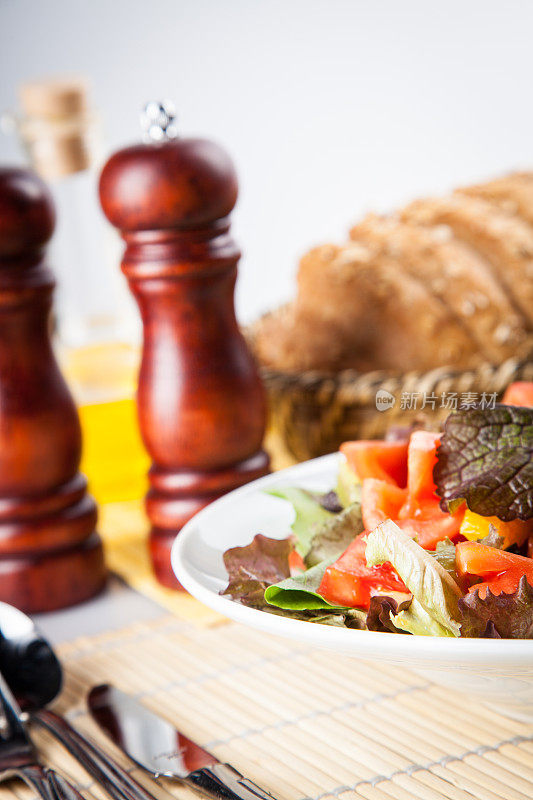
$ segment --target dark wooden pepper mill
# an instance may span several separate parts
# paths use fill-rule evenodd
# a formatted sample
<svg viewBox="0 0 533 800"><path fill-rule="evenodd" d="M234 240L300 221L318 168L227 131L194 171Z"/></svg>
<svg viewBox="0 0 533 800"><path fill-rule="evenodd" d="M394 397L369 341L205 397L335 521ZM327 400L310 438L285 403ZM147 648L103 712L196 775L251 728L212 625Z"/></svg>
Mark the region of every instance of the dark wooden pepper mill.
<svg viewBox="0 0 533 800"><path fill-rule="evenodd" d="M55 220L53 204L46 186L35 174L23 169L0 168L0 599L30 613L51 610L77 603L97 593L103 586L105 580L102 546L95 531L96 505L86 492L86 480L78 471L81 452L81 432L76 409L53 354L49 334L49 319L54 279L44 260L44 248L52 234Z"/></svg>
<svg viewBox="0 0 533 800"><path fill-rule="evenodd" d="M157 141L129 147L114 154L103 168L100 183L100 200L108 220L121 231L126 244L122 267L142 314L144 340L138 392L138 413L142 437L153 462L149 475L150 487L145 503L152 526L150 548L156 577L165 585L178 586L170 566L170 548L178 531L193 514L221 495L268 472L270 459L262 449L266 412L265 394L256 367L237 325L234 309L234 290L240 253L230 235L228 217L237 199L237 182L234 168L225 151L209 140L176 137L173 118L162 105L151 103L146 108L149 132Z"/></svg>

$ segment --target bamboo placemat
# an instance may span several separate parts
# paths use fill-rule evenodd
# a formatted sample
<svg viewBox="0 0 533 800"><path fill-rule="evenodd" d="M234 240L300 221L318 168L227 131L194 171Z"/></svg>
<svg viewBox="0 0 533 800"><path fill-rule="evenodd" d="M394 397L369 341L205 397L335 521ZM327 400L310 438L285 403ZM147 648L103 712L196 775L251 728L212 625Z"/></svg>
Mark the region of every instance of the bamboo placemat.
<svg viewBox="0 0 533 800"><path fill-rule="evenodd" d="M423 678L400 668L344 658L288 640L274 638L233 623L215 627L199 627L167 615L151 623L136 624L121 631L75 641L61 647L60 655L66 670L66 684L57 709L72 715L75 725L102 743L106 743L84 711L83 699L89 686L107 680L138 697L142 702L174 723L184 732L272 792L278 800L349 800L366 797L370 800L530 800L533 796L533 727L506 718L462 696L427 683ZM74 780L88 800L103 800L106 796L48 735L37 735L43 757ZM193 800L190 791L164 780L154 783L134 768L132 772L160 800ZM27 800L34 795L20 784L0 787L1 800ZM110 744L105 746L129 768L128 763Z"/></svg>

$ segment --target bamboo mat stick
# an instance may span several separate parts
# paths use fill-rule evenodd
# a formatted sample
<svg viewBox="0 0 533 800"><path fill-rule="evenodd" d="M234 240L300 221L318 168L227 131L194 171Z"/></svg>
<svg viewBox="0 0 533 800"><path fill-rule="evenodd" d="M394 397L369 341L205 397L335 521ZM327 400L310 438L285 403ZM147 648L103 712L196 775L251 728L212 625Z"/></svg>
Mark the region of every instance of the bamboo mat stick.
<svg viewBox="0 0 533 800"><path fill-rule="evenodd" d="M444 780L428 770L416 770L411 773L414 779L437 792L439 796L448 800L470 800L475 797L471 792L459 789L453 784Z"/></svg>
<svg viewBox="0 0 533 800"><path fill-rule="evenodd" d="M487 778L483 775L479 775L476 771L461 763L460 759L452 762L448 762L445 766L439 765L435 765L430 768L432 772L449 781L459 788L467 790L474 794L474 796L483 798L483 800L509 800L508 796L499 793L491 790L499 788L488 784Z"/></svg>
<svg viewBox="0 0 533 800"><path fill-rule="evenodd" d="M66 670L65 688L57 707L73 714L77 726L101 743L160 800L193 800L188 788L166 782L155 783L101 736L86 712L83 700L90 684L112 682L176 725L222 760L228 761L274 794L277 800L398 800L531 800L533 796L533 731L531 726L511 720L437 686L406 670L344 658L335 659L333 667L330 654L229 623L220 627L198 627L166 615L155 622L135 624L122 631L93 638L85 637L60 649ZM104 800L105 795L48 734L39 734L40 747L47 760L82 786L86 800ZM20 784L0 788L0 800L34 800L33 795Z"/></svg>

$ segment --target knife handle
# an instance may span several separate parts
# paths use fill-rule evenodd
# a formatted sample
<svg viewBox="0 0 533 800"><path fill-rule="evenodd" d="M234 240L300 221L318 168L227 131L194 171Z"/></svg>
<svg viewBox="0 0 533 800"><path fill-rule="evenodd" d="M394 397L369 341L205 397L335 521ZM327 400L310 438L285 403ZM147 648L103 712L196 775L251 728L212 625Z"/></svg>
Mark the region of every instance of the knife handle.
<svg viewBox="0 0 533 800"><path fill-rule="evenodd" d="M200 793L217 800L276 800L271 794L244 776L229 764L219 763L191 772L184 782Z"/></svg>
<svg viewBox="0 0 533 800"><path fill-rule="evenodd" d="M113 800L155 800L154 796L146 790L124 769L94 743L74 729L64 718L52 711L44 709L32 713L31 719L39 724L55 736L67 750L97 782L101 784Z"/></svg>

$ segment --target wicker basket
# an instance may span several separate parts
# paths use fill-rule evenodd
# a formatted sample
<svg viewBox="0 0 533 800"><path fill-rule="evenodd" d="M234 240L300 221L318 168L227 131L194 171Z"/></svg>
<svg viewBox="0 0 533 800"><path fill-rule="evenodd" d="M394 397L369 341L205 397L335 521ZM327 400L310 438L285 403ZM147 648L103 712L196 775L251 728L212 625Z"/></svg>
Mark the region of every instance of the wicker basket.
<svg viewBox="0 0 533 800"><path fill-rule="evenodd" d="M474 393L480 401L485 392L485 402L490 403L495 392L499 400L509 383L520 380L533 380L533 339L526 359L510 359L499 365L483 364L474 370L458 371L445 366L426 372L393 373L381 370L362 374L350 369L336 374L309 372L296 374L286 373L262 367L261 372L268 394L270 413L270 426L269 437L280 464L293 460L301 461L335 451L344 440L382 438L392 425L409 425L422 418L428 427L436 427L453 410L442 403L452 402L454 392L459 406L473 400L467 393ZM376 402L378 390L385 399L387 391L395 402L385 410L378 410ZM254 349L254 326L246 332L250 346ZM409 398L417 396L417 408L408 408ZM424 396L427 404L422 410Z"/></svg>

